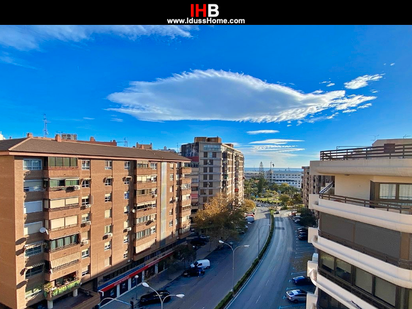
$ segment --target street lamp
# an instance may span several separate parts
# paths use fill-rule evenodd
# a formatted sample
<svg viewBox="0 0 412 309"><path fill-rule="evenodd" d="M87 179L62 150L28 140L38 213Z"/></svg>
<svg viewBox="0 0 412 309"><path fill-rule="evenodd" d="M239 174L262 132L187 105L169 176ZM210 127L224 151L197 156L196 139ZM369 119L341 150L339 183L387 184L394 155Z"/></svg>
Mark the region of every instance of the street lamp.
<svg viewBox="0 0 412 309"><path fill-rule="evenodd" d="M155 292L159 298L159 299L161 303L161 309L163 309L164 304L164 300L168 297L175 296L179 298L182 298L186 295L182 294L172 294L166 295L163 299L160 294L147 283L146 282L142 282L142 285L147 288L149 288Z"/></svg>
<svg viewBox="0 0 412 309"><path fill-rule="evenodd" d="M234 285L235 285L234 281L235 263L235 250L239 248L248 248L249 246L250 245L245 245L239 246L233 249L233 247L229 244L221 240L219 240L219 243L224 244L230 247L232 251L232 288L231 292L234 293Z"/></svg>
<svg viewBox="0 0 412 309"><path fill-rule="evenodd" d="M258 255L259 257L260 249L260 228L264 226L270 226L270 224L266 224L268 225L264 225L258 226L258 248L257 246Z"/></svg>

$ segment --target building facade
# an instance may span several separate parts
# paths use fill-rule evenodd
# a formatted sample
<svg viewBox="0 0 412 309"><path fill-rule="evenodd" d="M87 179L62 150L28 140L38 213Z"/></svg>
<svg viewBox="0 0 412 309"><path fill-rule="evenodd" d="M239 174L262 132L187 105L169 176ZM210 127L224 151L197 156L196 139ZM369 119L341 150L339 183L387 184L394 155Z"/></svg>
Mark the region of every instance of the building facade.
<svg viewBox="0 0 412 309"><path fill-rule="evenodd" d="M312 175L310 172L310 168L311 167L307 166L302 167L303 171L302 184L302 200L305 207L309 208L309 194L317 194L323 189L327 186L334 181L334 176L322 175Z"/></svg>
<svg viewBox="0 0 412 309"><path fill-rule="evenodd" d="M367 309L371 308L388 309L401 309L412 308L412 139L407 139L376 141L372 147L321 151L319 161L310 161L310 173L314 175L334 176L334 182L327 186L318 194L310 194L309 208L314 210L318 217L318 228L309 228L308 240L317 250L318 256L308 263L308 274L316 286L315 294L308 294L306 308L318 308L323 309L336 308Z"/></svg>
<svg viewBox="0 0 412 309"><path fill-rule="evenodd" d="M285 183L298 189L302 189L302 180L303 174L301 170L298 171L286 169L282 170L274 169L269 169L269 170L265 172L265 179L270 183L275 183L279 185Z"/></svg>
<svg viewBox="0 0 412 309"><path fill-rule="evenodd" d="M0 240L0 304L7 308L27 308L41 303L52 309L54 301L68 294L72 297L85 297L85 302L71 308L92 308L105 297L116 297L133 287L139 282L163 269L165 258L171 255L190 230L190 173L189 160L174 153L104 145L95 143L63 140L57 134L55 139L35 138L29 134L27 138L4 140L0 141L0 183L3 187L0 197L2 236Z"/></svg>
<svg viewBox="0 0 412 309"><path fill-rule="evenodd" d="M181 146L181 155L188 158L192 161L192 211L194 215L198 209L202 209L204 204L211 198L221 192L229 198L233 198L236 203L242 203L244 199L244 190L243 186L244 176L244 156L240 151L235 149L233 144L223 144L220 137L195 137L194 143L185 144Z"/></svg>

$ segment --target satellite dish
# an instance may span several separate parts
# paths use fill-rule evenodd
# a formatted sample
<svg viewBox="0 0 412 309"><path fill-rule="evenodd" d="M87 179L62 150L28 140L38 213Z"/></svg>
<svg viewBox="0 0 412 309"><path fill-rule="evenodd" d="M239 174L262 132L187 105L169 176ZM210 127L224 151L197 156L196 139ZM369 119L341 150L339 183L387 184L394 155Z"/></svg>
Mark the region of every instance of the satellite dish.
<svg viewBox="0 0 412 309"><path fill-rule="evenodd" d="M39 232L44 233L46 233L48 236L48 231L45 227L41 227L39 231Z"/></svg>

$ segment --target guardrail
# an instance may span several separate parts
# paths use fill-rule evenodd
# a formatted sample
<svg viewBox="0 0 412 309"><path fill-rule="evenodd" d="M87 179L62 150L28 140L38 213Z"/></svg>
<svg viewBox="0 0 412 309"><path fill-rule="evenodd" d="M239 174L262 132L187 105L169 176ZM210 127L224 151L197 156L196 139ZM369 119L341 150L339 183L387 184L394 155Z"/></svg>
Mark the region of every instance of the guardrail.
<svg viewBox="0 0 412 309"><path fill-rule="evenodd" d="M355 148L343 149L320 151L320 161L343 160L363 159L384 158L412 158L412 144L387 144L383 146L368 147L362 148Z"/></svg>

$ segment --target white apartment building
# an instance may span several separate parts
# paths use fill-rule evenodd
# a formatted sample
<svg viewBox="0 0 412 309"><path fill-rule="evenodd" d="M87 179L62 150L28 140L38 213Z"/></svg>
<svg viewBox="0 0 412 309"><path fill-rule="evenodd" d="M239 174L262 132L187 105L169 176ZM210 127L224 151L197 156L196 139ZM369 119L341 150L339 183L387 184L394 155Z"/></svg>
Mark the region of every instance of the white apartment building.
<svg viewBox="0 0 412 309"><path fill-rule="evenodd" d="M318 228L309 228L308 242L313 244L318 253L318 258L308 262L307 272L316 286L315 292L307 296L306 308L328 309L333 308L370 309L374 308L385 309L405 309L412 308L412 139L399 139L395 140L377 140L372 147L321 151L320 161L310 161L310 174L334 176L335 181L316 194L311 194L309 198L309 208L314 210L318 217Z"/></svg>

